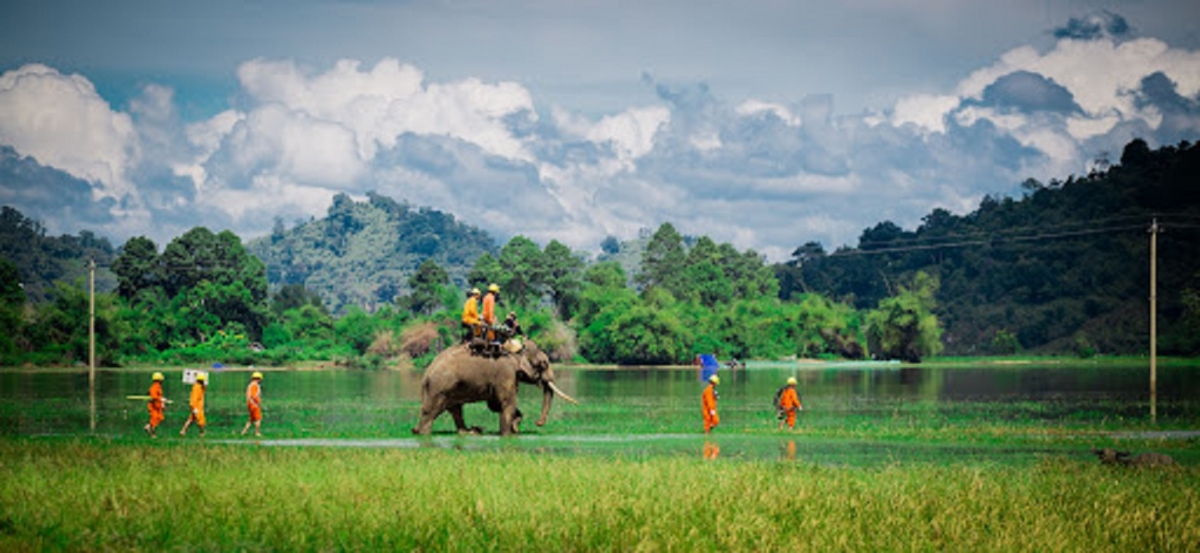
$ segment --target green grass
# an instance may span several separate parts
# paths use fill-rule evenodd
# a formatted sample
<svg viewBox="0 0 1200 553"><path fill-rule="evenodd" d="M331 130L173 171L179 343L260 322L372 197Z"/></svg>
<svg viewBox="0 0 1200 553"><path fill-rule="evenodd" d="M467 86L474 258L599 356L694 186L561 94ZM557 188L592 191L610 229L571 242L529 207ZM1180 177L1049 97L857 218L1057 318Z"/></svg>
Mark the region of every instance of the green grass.
<svg viewBox="0 0 1200 553"><path fill-rule="evenodd" d="M184 409L172 406L158 441L142 435L145 405L123 396L144 393L146 374L109 373L103 381L98 432L87 434L86 375L27 373L0 376L10 397L0 402L0 550L486 550L1001 550L1199 550L1200 542L1200 439L1113 438L1112 432L1198 429L1200 404L1190 392L1159 402L1159 422L1148 421L1145 402L1083 395L1069 399L1034 395L984 401L969 399L978 386L1012 387L1014 379L1049 376L1026 370L995 370L969 382L928 377L897 390L897 371L853 372L836 369L801 373L807 393L797 432L779 431L768 399L785 373L750 372L741 380L722 384L721 425L709 438L699 433L698 387L689 373L581 373L562 380L583 400L579 406L556 401L547 427L532 425L541 401L537 389L523 387L520 403L527 417L519 438L498 439L495 416L479 404L466 407L466 419L491 435L456 437L448 414L437 421L434 438L413 439L409 431L417 418L419 374L346 371L267 373L265 442L235 436L245 422L244 373L215 374L208 398L209 436L179 438ZM1099 466L1091 447L1167 452L1182 464L1180 469L1135 471ZM277 439L328 440L333 445L273 446ZM1070 372L1070 378L1115 378L1121 371ZM168 396L185 401L186 388L169 379ZM717 460L703 458L708 446L720 447ZM387 448L349 447L381 441L389 440Z"/></svg>
<svg viewBox="0 0 1200 553"><path fill-rule="evenodd" d="M870 468L831 467L783 458L777 461L704 460L699 455L650 458L547 456L525 451L463 452L450 449L380 450L109 443L98 440L41 441L5 440L0 441L0 550L442 550L465 551L596 550L989 550L1087 550L1110 551L1195 550L1200 542L1200 469L1141 471L1111 469L1092 463L1047 456L1027 468L984 464L891 464Z"/></svg>

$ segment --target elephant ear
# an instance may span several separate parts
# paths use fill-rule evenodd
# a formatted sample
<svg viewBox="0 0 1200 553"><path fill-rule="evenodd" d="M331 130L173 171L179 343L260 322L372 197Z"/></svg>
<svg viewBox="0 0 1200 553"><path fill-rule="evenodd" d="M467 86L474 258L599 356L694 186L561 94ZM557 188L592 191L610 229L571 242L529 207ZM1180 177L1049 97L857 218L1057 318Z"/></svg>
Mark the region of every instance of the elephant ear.
<svg viewBox="0 0 1200 553"><path fill-rule="evenodd" d="M523 354L533 367L539 375L550 367L549 359L531 339L524 342Z"/></svg>

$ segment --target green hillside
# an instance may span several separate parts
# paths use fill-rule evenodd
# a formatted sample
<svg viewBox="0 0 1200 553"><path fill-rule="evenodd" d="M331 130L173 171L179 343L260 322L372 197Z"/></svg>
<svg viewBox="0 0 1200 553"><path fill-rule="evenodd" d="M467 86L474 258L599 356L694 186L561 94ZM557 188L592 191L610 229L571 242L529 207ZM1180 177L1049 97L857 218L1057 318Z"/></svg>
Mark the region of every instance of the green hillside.
<svg viewBox="0 0 1200 553"><path fill-rule="evenodd" d="M116 279L108 268L115 254L113 247L107 238L99 237L89 231L83 231L76 235L47 236L45 227L38 221L25 217L20 211L5 205L0 211L0 258L12 263L17 273L20 287L30 301L41 303L52 298L55 281L70 284L82 281L86 287L89 258L96 262L96 287L98 291L105 292L115 289Z"/></svg>
<svg viewBox="0 0 1200 553"><path fill-rule="evenodd" d="M336 196L325 218L310 221L286 230L280 221L271 235L249 242L247 249L262 260L267 268L268 281L273 288L288 284L301 284L320 295L326 305L335 313L343 312L346 307L357 305L370 312L393 301L395 297L409 293L407 281L424 259L432 259L449 274L452 283L462 287L475 260L483 253L494 253L498 250L493 239L483 231L459 222L451 215L427 208L418 208L369 192L367 202L356 202L343 193Z"/></svg>
<svg viewBox="0 0 1200 553"><path fill-rule="evenodd" d="M1145 354L1149 348L1150 227L1157 219L1158 322L1159 352L1170 354L1196 354L1200 346L1200 147L1186 142L1152 151L1139 138L1126 145L1119 165L1047 184L1026 180L1022 199L985 197L977 210L960 217L938 208L926 216L917 230L907 231L888 221L863 231L857 247L826 253L818 243L808 243L796 249L792 260L776 267L783 299L800 292L816 292L869 309L921 271L939 278L936 312L944 327L943 341L948 354L1010 353L1018 351Z"/></svg>

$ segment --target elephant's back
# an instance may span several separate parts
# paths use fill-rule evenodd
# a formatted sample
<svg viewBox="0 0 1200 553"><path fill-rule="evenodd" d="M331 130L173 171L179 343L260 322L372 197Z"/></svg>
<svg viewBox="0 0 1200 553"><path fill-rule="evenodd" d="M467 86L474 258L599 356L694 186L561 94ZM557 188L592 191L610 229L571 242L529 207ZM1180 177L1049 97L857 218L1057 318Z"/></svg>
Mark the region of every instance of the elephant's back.
<svg viewBox="0 0 1200 553"><path fill-rule="evenodd" d="M507 357L502 357L498 359L472 354L465 345L458 345L444 351L436 357L426 370L423 381L427 383L434 383L454 381L459 381L472 376L495 378L500 373L506 373L513 372Z"/></svg>

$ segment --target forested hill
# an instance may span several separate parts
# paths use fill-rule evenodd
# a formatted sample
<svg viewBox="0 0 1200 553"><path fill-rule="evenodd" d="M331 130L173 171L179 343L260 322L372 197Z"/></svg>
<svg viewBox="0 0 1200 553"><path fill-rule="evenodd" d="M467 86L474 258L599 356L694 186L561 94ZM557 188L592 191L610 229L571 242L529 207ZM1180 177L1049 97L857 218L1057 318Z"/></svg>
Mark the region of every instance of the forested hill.
<svg viewBox="0 0 1200 553"><path fill-rule="evenodd" d="M418 208L369 192L367 202L356 202L344 194L336 196L324 219L308 221L288 230L278 219L271 235L250 242L246 248L265 263L270 285L301 284L320 295L331 311L340 312L350 305L357 305L370 311L408 292L408 280L423 260L432 259L447 272L455 286L465 286L466 276L476 259L483 253L496 253L497 247L493 239L483 231L459 222L451 215L427 208Z"/></svg>
<svg viewBox="0 0 1200 553"><path fill-rule="evenodd" d="M1007 353L1022 350L1053 352L1147 353L1149 321L1150 226L1157 219L1159 352L1200 354L1200 146L1183 143L1153 151L1140 138L1126 145L1118 165L1060 182L1025 181L1022 199L986 197L975 211L960 217L939 209L928 214L916 231L906 231L887 221L863 231L857 247L826 253L818 242L797 247L791 261L776 267L783 298L802 291L818 292L870 309L922 271L940 279L937 313L945 329L943 337L947 354Z"/></svg>
<svg viewBox="0 0 1200 553"><path fill-rule="evenodd" d="M108 268L114 256L114 249L108 239L100 237L89 231L82 231L77 235L48 236L44 227L40 222L26 217L14 208L5 205L0 211L0 258L9 261L17 273L16 277L28 300L35 302L50 300L55 282L73 284L82 278L86 287L89 258L97 264L96 281L96 290L103 292L111 291L116 285L115 277Z"/></svg>

